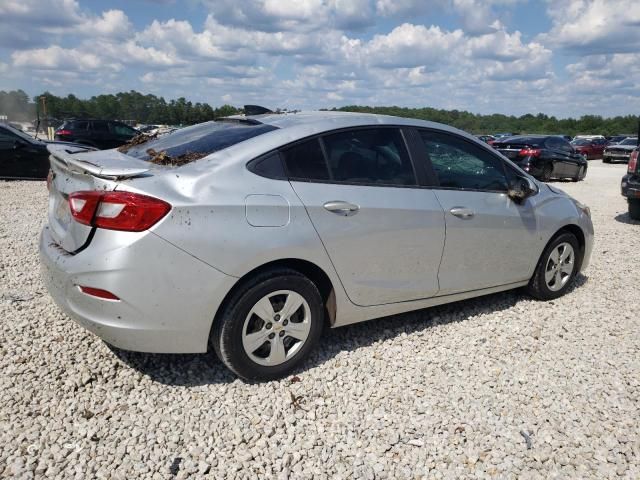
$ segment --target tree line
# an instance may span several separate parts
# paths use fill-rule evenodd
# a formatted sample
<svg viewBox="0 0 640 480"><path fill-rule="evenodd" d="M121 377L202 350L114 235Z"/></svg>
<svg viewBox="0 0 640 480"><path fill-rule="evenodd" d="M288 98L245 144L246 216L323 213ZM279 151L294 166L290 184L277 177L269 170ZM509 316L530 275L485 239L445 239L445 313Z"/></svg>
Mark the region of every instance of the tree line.
<svg viewBox="0 0 640 480"><path fill-rule="evenodd" d="M206 103L189 101L182 97L167 101L162 97L133 91L98 95L84 100L72 94L62 97L46 92L31 99L23 90L0 92L0 115L8 115L10 121L31 121L35 119L38 111L42 119L46 107L46 118L57 119L88 117L129 121L134 123L184 125L199 123L225 116L241 113L242 109L227 104L215 108ZM501 132L516 133L536 133L573 135L587 133L607 135L637 133L639 119L637 115L618 116L610 118L594 115L586 115L579 118L560 119L540 113L517 116L499 114L483 115L465 111L428 108L410 108L393 106L377 107L351 105L332 110L384 114L428 120L447 124L475 134L488 134Z"/></svg>
<svg viewBox="0 0 640 480"><path fill-rule="evenodd" d="M355 112L372 113L414 118L442 123L476 134L509 133L535 133L560 135L597 134L605 135L626 134L636 134L638 130L640 117L636 115L619 116L607 118L597 115L585 115L577 119L573 118L560 119L540 113L536 115L528 114L517 116L499 114L483 115L465 111L436 109L427 107L422 108L390 107L373 107L352 105L333 110Z"/></svg>
<svg viewBox="0 0 640 480"><path fill-rule="evenodd" d="M68 118L95 118L126 121L133 123L182 125L195 124L225 116L236 114L242 111L230 105L224 105L215 108L207 103L198 102L194 103L183 97L169 101L151 94L144 94L134 91L97 95L87 99L81 99L72 94L62 97L46 92L35 96L29 101L28 95L21 90L8 92L0 91L0 114L9 115L9 120L20 121L30 121L35 119L38 114L51 120L62 120Z"/></svg>

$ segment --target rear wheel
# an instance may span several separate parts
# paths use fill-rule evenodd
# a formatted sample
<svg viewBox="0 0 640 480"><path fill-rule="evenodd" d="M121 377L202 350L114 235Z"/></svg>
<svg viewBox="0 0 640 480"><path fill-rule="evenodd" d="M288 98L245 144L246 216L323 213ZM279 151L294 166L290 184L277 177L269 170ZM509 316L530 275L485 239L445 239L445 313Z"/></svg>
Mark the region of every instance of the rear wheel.
<svg viewBox="0 0 640 480"><path fill-rule="evenodd" d="M586 167L582 166L578 169L578 170L576 174L572 179L573 182L577 182L583 179L586 175Z"/></svg>
<svg viewBox="0 0 640 480"><path fill-rule="evenodd" d="M541 176L541 180L545 182L551 181L551 177L553 168L551 164L546 164L543 168Z"/></svg>
<svg viewBox="0 0 640 480"><path fill-rule="evenodd" d="M580 253L579 244L574 234L566 232L559 235L550 242L540 258L533 276L526 288L527 292L534 297L541 300L550 300L562 296L568 289L577 273L578 257Z"/></svg>
<svg viewBox="0 0 640 480"><path fill-rule="evenodd" d="M640 220L640 200L636 199L629 199L628 202L628 211L630 218L634 219L635 220Z"/></svg>
<svg viewBox="0 0 640 480"><path fill-rule="evenodd" d="M610 163L610 159L606 157L603 157L603 158L602 162L605 163Z"/></svg>
<svg viewBox="0 0 640 480"><path fill-rule="evenodd" d="M286 269L274 269L260 275L241 286L226 305L214 324L210 341L221 361L231 370L243 379L254 381L272 380L288 375L308 354L318 341L323 327L324 313L322 298L315 284L297 271Z"/></svg>

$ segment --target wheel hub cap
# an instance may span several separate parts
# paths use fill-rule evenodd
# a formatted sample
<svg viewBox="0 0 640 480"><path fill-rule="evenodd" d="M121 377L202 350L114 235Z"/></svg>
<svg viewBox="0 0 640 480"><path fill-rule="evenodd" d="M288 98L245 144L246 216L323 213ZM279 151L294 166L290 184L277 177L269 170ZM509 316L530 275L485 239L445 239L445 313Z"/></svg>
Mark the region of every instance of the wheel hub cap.
<svg viewBox="0 0 640 480"><path fill-rule="evenodd" d="M243 325L242 334L242 343L245 352L253 362L266 366L273 366L281 364L289 360L299 352L309 336L311 323L311 315L309 305L301 295L291 290L280 290L269 294L260 299L249 312Z"/></svg>
<svg viewBox="0 0 640 480"><path fill-rule="evenodd" d="M568 242L563 242L555 247L548 257L545 270L545 281L548 288L552 291L557 291L563 288L569 281L573 272L575 260L575 255L573 247Z"/></svg>

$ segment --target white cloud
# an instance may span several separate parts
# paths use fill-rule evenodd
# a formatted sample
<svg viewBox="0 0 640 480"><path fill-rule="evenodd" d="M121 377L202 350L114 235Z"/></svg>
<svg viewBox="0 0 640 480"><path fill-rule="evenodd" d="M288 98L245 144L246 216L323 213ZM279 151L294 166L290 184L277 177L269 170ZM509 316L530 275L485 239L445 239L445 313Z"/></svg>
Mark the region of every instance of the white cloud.
<svg viewBox="0 0 640 480"><path fill-rule="evenodd" d="M95 53L84 52L76 49L63 48L59 46L55 45L50 47L42 49L36 49L14 52L12 56L14 67L39 70L60 70L81 72L86 71L96 71L102 69L120 70L121 66L116 63L107 62L104 58Z"/></svg>
<svg viewBox="0 0 640 480"><path fill-rule="evenodd" d="M585 54L600 54L637 52L640 48L640 2L636 0L549 0L548 12L553 24L552 30L539 36L543 43L553 46L558 46Z"/></svg>

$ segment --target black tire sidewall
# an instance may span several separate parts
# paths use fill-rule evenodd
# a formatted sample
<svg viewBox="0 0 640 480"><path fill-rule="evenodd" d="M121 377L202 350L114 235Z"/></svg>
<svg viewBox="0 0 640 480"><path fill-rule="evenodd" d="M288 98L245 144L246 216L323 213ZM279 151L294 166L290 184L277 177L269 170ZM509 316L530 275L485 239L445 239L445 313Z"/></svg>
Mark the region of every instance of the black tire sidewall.
<svg viewBox="0 0 640 480"><path fill-rule="evenodd" d="M630 199L628 201L628 209L629 217L632 219L636 220L640 220L640 200Z"/></svg>
<svg viewBox="0 0 640 480"><path fill-rule="evenodd" d="M297 272L275 272L258 282L254 282L238 292L218 320L219 328L214 329L212 340L217 354L221 361L235 373L243 379L251 381L262 381L280 378L292 372L308 355L317 343L323 329L324 319L324 308L321 295L313 282ZM281 290L292 290L301 295L308 303L311 315L311 326L308 338L297 354L289 360L277 366L265 366L255 363L244 350L242 343L243 328L246 317L253 306L262 298L268 294Z"/></svg>

